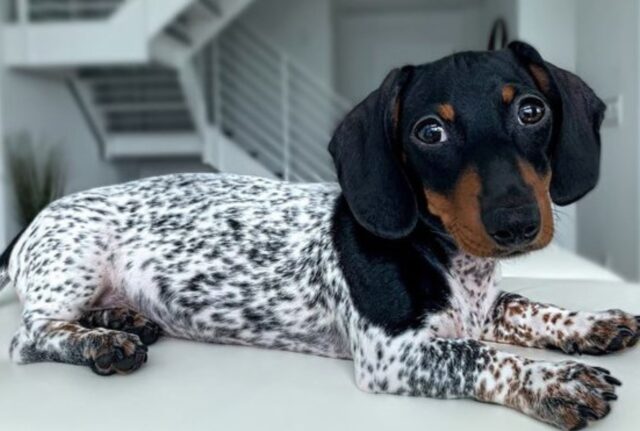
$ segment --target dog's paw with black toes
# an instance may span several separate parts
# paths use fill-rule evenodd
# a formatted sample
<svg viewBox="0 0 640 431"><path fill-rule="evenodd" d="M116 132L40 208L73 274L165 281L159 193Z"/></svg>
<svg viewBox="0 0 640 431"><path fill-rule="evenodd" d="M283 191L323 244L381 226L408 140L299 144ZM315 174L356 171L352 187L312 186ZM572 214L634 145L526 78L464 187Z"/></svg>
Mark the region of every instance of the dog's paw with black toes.
<svg viewBox="0 0 640 431"><path fill-rule="evenodd" d="M142 343L148 346L155 343L159 339L162 334L162 330L160 326L151 321L147 321L141 326L134 326L129 328L129 332L138 335Z"/></svg>
<svg viewBox="0 0 640 431"><path fill-rule="evenodd" d="M541 378L542 388L536 391L522 389L520 402L531 403L528 413L537 418L565 430L577 430L586 427L590 422L602 419L609 414L611 408L610 403L618 398L614 390L622 383L610 374L608 370L600 367L594 367L571 361L559 363L535 363L532 367L532 378Z"/></svg>
<svg viewBox="0 0 640 431"><path fill-rule="evenodd" d="M97 335L93 335L85 352L91 368L96 374L104 376L116 374L128 374L140 368L147 360L147 348L137 335L123 332L109 331Z"/></svg>
<svg viewBox="0 0 640 431"><path fill-rule="evenodd" d="M150 345L156 342L162 334L160 326L147 318L139 312L126 308L113 308L109 309L93 310L86 313L78 322L87 328L104 328L131 333L137 335L144 345Z"/></svg>
<svg viewBox="0 0 640 431"><path fill-rule="evenodd" d="M559 348L569 354L580 354L601 355L620 351L633 346L637 344L640 338L640 318L619 310L608 310L597 313L592 313L584 323L587 327L582 330L575 329L574 333L570 332L562 341Z"/></svg>

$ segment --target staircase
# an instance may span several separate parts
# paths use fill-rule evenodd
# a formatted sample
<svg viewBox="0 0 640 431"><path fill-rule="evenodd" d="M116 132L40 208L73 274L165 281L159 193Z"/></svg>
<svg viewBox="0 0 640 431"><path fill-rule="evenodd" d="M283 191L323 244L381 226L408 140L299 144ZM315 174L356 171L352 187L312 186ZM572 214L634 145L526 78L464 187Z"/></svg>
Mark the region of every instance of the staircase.
<svg viewBox="0 0 640 431"><path fill-rule="evenodd" d="M236 19L253 0L15 0L13 22L5 26L4 43L5 62L17 69L64 75L106 159L177 157L199 157L221 171L253 174L299 181L334 179L333 168L326 149L332 130L350 105L264 37L238 23ZM71 43L79 37L83 38L83 44Z"/></svg>
<svg viewBox="0 0 640 431"><path fill-rule="evenodd" d="M69 84L78 103L84 111L97 139L100 143L104 157L110 160L118 160L130 158L187 157L198 156L202 154L204 144L197 134L190 110L186 103L183 90L180 85L177 72L171 68L152 65L92 67L83 67L72 72Z"/></svg>

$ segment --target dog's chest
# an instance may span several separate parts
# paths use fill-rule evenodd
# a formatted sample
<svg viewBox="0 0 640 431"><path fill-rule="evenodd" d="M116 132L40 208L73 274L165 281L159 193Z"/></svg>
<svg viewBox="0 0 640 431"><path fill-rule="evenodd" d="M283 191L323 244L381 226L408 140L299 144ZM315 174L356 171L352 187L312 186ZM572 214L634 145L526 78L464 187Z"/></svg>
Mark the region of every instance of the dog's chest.
<svg viewBox="0 0 640 431"><path fill-rule="evenodd" d="M495 285L497 281L496 262L492 259L486 259L478 258L464 254L459 254L452 259L448 280L451 291L449 301L449 307L442 311L427 317L426 326L433 336L447 338L459 338L464 337L479 338L485 320L497 296L498 291Z"/></svg>

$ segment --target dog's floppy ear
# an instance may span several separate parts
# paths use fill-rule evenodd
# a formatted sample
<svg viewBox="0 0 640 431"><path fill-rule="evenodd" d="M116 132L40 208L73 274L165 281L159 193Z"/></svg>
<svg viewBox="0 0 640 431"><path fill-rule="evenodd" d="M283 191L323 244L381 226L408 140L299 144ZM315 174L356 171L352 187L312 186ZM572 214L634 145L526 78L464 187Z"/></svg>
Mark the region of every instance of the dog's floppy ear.
<svg viewBox="0 0 640 431"><path fill-rule="evenodd" d="M400 151L398 139L398 125L401 108L401 93L412 75L413 67L407 66L389 73L380 87L374 91L348 114L336 130L329 145L329 150L336 166L339 182L349 207L357 221L370 232L382 238L397 239L408 235L414 228L417 222L417 204L411 187L398 159Z"/></svg>
<svg viewBox="0 0 640 431"><path fill-rule="evenodd" d="M578 76L544 61L534 48L524 42L513 42L508 46L522 66L526 67L540 90L550 99L554 116L554 141L550 150L552 173L550 192L552 200L559 205L565 205L575 202L595 187L599 176L600 154L600 128L606 106Z"/></svg>

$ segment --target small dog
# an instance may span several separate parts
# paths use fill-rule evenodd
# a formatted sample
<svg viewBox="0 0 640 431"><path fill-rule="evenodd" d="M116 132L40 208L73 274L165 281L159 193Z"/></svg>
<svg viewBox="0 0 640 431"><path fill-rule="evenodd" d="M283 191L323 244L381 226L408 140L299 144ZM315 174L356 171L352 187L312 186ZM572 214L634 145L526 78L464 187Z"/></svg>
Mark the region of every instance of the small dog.
<svg viewBox="0 0 640 431"><path fill-rule="evenodd" d="M5 281L13 284L24 306L22 323L10 346L11 359L19 363L54 361L88 366L99 375L134 372L147 360L147 347L162 334L201 341L267 347L354 360L356 386L366 391L443 398L467 397L508 406L563 429L577 429L608 414L619 381L604 369L575 362L534 361L489 347L480 340L599 355L635 345L640 335L638 317L621 311L571 312L496 289L496 260L542 248L553 239L552 201L562 206L578 200L595 186L599 175L600 127L605 107L588 86L574 75L545 62L533 47L516 41L503 51L460 53L429 64L392 70L381 85L347 115L329 143L341 187L331 184L294 184L244 176L192 174L164 176L75 194L51 203L7 250L1 259Z"/></svg>

